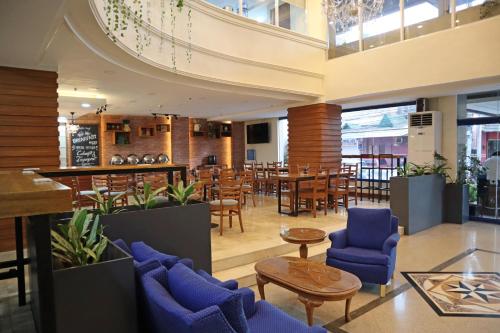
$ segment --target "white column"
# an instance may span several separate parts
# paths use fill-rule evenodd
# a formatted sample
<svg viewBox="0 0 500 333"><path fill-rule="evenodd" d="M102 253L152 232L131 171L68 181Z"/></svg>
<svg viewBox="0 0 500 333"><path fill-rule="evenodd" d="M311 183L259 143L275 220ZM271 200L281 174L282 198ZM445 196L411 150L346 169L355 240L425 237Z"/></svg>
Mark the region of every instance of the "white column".
<svg viewBox="0 0 500 333"><path fill-rule="evenodd" d="M359 36L359 44L358 42L359 51L363 51L363 8L361 5L362 4L362 0L358 0L358 16Z"/></svg>
<svg viewBox="0 0 500 333"><path fill-rule="evenodd" d="M400 41L403 41L405 38L404 15L404 8L405 8L404 4L404 0L400 0Z"/></svg>
<svg viewBox="0 0 500 333"><path fill-rule="evenodd" d="M278 26L279 26L279 0L275 0L275 25Z"/></svg>
<svg viewBox="0 0 500 333"><path fill-rule="evenodd" d="M456 27L456 0L450 0L450 4L451 20L451 26L452 28Z"/></svg>
<svg viewBox="0 0 500 333"><path fill-rule="evenodd" d="M244 15L243 10L243 0L239 0L238 2L239 8L239 15L243 16Z"/></svg>

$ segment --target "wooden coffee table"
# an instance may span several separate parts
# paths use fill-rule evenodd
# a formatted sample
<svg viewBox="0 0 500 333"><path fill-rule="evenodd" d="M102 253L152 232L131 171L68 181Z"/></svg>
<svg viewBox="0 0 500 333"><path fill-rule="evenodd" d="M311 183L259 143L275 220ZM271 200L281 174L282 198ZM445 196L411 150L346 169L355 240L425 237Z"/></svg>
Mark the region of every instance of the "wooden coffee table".
<svg viewBox="0 0 500 333"><path fill-rule="evenodd" d="M313 244L322 242L325 238L326 234L323 230L312 228L292 228L284 234L280 234L281 238L287 242L295 244L300 244L299 253L300 251L300 257L306 259L308 256L308 251L307 244Z"/></svg>
<svg viewBox="0 0 500 333"><path fill-rule="evenodd" d="M355 275L326 265L322 263L301 258L287 257L275 257L260 261L254 266L257 273L256 278L261 299L265 299L264 285L268 283L273 283L293 292L298 294L298 300L305 305L308 323L311 327L313 323L313 312L315 307L319 307L326 301L333 301L346 300L345 313L345 318L346 322L350 321L350 304L352 298L362 286L360 281Z"/></svg>

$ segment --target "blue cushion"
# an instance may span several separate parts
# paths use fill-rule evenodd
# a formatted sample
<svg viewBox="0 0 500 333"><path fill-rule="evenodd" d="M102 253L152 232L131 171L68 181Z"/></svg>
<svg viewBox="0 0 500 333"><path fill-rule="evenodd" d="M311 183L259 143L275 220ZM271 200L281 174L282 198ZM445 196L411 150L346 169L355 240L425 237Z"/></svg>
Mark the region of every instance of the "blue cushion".
<svg viewBox="0 0 500 333"><path fill-rule="evenodd" d="M347 246L382 250L384 241L391 235L391 209L375 209L351 208L348 210L347 233Z"/></svg>
<svg viewBox="0 0 500 333"><path fill-rule="evenodd" d="M130 249L127 245L125 241L122 239L117 239L113 241L114 244L127 253L131 255L132 255L132 253Z"/></svg>
<svg viewBox="0 0 500 333"><path fill-rule="evenodd" d="M252 318L248 320L248 324L249 328L252 333L326 333L327 330L318 326L309 327L303 322L289 315L265 301L258 301L255 305L256 311Z"/></svg>
<svg viewBox="0 0 500 333"><path fill-rule="evenodd" d="M179 261L179 257L171 255L169 255L159 252L147 245L143 242L133 242L131 245L132 254L136 260L140 262L148 260L153 259L157 260L168 269L175 265Z"/></svg>
<svg viewBox="0 0 500 333"><path fill-rule="evenodd" d="M390 262L390 257L384 254L379 250L359 248L353 247L347 247L342 249L332 248L327 249L327 258L335 258L341 260L350 262L367 264L388 266Z"/></svg>
<svg viewBox="0 0 500 333"><path fill-rule="evenodd" d="M242 297L240 294L215 285L209 282L182 264L176 264L168 272L168 283L170 292L181 305L195 312L217 304L229 323L237 333L244 333L248 332L248 326L243 308Z"/></svg>
<svg viewBox="0 0 500 333"><path fill-rule="evenodd" d="M196 271L198 275L202 276L203 278L209 282L219 286L230 290L234 290L238 289L238 282L234 280L230 280L223 282L215 278L202 269L200 269Z"/></svg>

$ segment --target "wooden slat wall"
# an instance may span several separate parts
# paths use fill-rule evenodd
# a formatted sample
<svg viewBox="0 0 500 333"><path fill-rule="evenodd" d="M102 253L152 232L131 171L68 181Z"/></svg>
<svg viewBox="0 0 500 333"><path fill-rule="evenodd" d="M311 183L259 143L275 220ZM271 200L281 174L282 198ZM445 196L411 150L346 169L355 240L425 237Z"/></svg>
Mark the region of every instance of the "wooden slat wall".
<svg viewBox="0 0 500 333"><path fill-rule="evenodd" d="M28 167L42 167L59 166L59 147L57 123L58 114L57 73L4 67L0 67L0 170L17 169ZM0 220L0 251L14 250L14 230L12 220Z"/></svg>
<svg viewBox="0 0 500 333"><path fill-rule="evenodd" d="M298 107L288 109L288 136L289 164L291 168L307 164L312 167L316 167L320 166L330 168L335 168L339 166L341 162L341 106L322 103Z"/></svg>

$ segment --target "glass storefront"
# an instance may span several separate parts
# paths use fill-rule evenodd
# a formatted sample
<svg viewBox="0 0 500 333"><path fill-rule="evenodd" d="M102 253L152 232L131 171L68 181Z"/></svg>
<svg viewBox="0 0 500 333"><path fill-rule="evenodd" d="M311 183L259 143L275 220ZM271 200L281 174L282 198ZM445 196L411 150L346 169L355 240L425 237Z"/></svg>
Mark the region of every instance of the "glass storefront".
<svg viewBox="0 0 500 333"><path fill-rule="evenodd" d="M500 190L499 186L500 176L500 91L468 95L464 107L458 109L458 145L459 159L465 160L468 166L475 166L472 171L466 171L466 183L468 187L469 201L469 214L471 220L476 220L500 222Z"/></svg>

